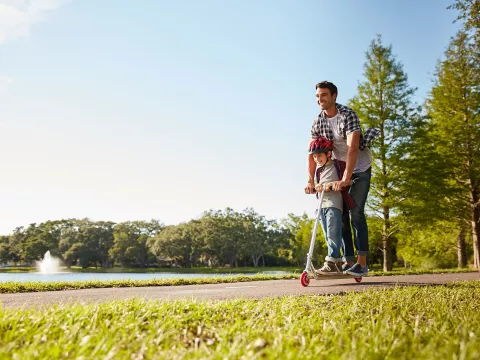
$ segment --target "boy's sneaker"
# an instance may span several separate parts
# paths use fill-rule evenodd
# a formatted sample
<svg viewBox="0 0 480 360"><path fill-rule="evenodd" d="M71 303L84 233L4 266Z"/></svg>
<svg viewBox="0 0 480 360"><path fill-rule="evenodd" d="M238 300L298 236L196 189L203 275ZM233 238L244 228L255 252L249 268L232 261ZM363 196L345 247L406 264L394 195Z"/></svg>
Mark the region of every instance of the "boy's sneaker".
<svg viewBox="0 0 480 360"><path fill-rule="evenodd" d="M368 267L362 268L363 267L359 264L357 263L352 266L352 267L345 271L346 274L351 275L356 277L360 277L364 276L368 274Z"/></svg>
<svg viewBox="0 0 480 360"><path fill-rule="evenodd" d="M353 266L353 262L344 262L342 265L342 271L344 272L351 268Z"/></svg>
<svg viewBox="0 0 480 360"><path fill-rule="evenodd" d="M316 273L320 275L337 275L342 274L342 272L339 268L337 263L332 262L328 261L325 261L323 267L320 269L316 270Z"/></svg>

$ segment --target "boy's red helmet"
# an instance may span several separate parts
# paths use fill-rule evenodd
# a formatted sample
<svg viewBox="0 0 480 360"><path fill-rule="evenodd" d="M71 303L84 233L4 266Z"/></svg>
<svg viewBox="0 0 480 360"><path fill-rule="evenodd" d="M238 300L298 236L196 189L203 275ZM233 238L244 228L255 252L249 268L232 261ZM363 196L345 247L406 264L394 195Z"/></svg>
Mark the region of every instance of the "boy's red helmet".
<svg viewBox="0 0 480 360"><path fill-rule="evenodd" d="M316 139L313 139L310 143L309 150L309 154L320 153L326 153L329 151L333 150L333 143L329 140L324 137L320 137Z"/></svg>

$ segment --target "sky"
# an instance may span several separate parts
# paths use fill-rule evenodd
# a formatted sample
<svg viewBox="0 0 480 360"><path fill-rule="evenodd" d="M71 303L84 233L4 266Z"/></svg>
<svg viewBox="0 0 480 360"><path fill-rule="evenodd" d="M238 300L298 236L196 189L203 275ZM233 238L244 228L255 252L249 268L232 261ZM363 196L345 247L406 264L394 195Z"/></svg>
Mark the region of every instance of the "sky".
<svg viewBox="0 0 480 360"><path fill-rule="evenodd" d="M121 221L157 219L169 226L200 217L205 210L230 207L238 211L250 207L270 219L283 219L290 213L314 215L315 199L303 193L307 179L306 154L311 125L319 111L315 98L315 84L325 79L334 82L339 90L337 101L344 104L356 94L358 84L362 81L365 53L376 34L381 34L384 45L392 45L394 54L403 65L412 87L417 87L416 100L422 104L429 91L436 64L460 25L452 23L458 14L447 8L454 0L329 0L205 0L151 1L101 0L0 0L0 234L9 234L17 227L52 220L87 217L94 221Z"/></svg>

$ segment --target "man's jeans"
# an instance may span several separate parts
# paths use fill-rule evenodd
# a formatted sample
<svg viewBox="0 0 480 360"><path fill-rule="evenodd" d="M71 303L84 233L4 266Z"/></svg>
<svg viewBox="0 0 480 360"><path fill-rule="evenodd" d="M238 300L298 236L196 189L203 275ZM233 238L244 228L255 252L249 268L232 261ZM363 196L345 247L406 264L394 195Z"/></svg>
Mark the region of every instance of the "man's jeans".
<svg viewBox="0 0 480 360"><path fill-rule="evenodd" d="M349 192L356 206L350 212L344 211L342 218L342 226L343 248L344 260L353 262L355 260L350 223L350 221L354 231L354 238L355 246L358 255L368 255L369 250L368 239L368 228L364 211L370 187L371 175L371 168L370 168L364 172L352 174L352 184Z"/></svg>
<svg viewBox="0 0 480 360"><path fill-rule="evenodd" d="M342 235L342 211L338 209L333 207L323 208L321 210L321 217L320 217L323 230L327 244L328 250L328 255L326 258L327 261L336 262L341 261Z"/></svg>

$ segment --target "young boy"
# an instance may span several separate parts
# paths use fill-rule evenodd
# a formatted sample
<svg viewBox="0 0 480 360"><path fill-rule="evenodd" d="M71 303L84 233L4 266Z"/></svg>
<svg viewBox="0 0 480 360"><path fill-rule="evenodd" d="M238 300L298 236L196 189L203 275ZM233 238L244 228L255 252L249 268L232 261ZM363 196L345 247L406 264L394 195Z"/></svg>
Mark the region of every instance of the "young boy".
<svg viewBox="0 0 480 360"><path fill-rule="evenodd" d="M342 246L342 212L347 211L353 208L354 204L348 193L348 188L343 188L341 192L332 190L333 183L341 180L345 169L345 163L336 160L332 160L333 143L324 137L320 137L311 141L309 151L312 155L317 165L315 176L315 190L318 192L324 191L321 213L321 223L327 243L328 251L323 267L317 271L318 274L325 275L335 275L342 274L342 266L343 260L340 253ZM308 193L308 187L304 190Z"/></svg>

